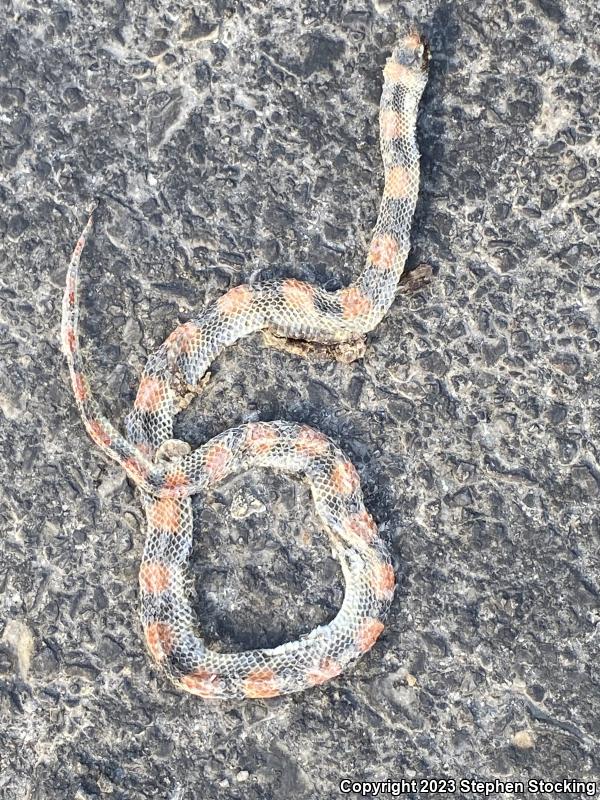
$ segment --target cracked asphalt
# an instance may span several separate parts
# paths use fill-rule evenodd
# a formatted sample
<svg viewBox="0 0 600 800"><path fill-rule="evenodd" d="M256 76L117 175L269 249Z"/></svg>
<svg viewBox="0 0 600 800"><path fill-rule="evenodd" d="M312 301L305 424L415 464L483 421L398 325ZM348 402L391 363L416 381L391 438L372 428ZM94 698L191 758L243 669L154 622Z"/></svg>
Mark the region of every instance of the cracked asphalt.
<svg viewBox="0 0 600 800"><path fill-rule="evenodd" d="M598 509L600 487L599 48L600 13L592 0L462 0L243 2L4 0L0 29L0 464L0 797L9 800L189 800L341 797L340 779L576 779L600 782L600 555ZM282 418L310 423L340 443L360 471L367 504L393 551L399 584L385 634L356 668L314 692L268 701L212 705L176 691L157 673L145 652L137 615L136 582L144 534L140 502L133 485L91 445L77 416L59 346L60 302L67 261L92 202L99 201L94 233L81 261L84 360L101 405L119 422L132 402L145 358L180 321L240 282L289 275L337 288L361 269L383 182L376 122L382 67L398 32L413 24L430 38L434 61L419 120L422 182L409 267L429 264L433 279L399 298L368 342L364 358L351 364L303 359L249 338L219 357L203 395L179 417L179 435L194 445L244 420ZM342 598L341 574L319 530L304 485L275 475L248 473L195 502L197 533L192 572L198 617L207 638L233 648L277 645L332 617Z"/></svg>

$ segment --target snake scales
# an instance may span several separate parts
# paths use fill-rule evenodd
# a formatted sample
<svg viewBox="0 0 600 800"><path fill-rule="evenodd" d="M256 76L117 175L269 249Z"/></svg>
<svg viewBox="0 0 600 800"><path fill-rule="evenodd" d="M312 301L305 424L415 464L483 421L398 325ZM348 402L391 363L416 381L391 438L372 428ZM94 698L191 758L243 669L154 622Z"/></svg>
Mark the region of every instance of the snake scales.
<svg viewBox="0 0 600 800"><path fill-rule="evenodd" d="M391 306L409 249L409 236L419 185L419 154L416 142L417 107L427 80L429 50L419 34L410 34L399 42L385 66L379 121L385 180L380 210L364 269L352 286L332 292L292 278L237 286L203 309L196 318L179 326L147 361L132 410L126 418L126 435L122 435L101 412L83 370L78 338L78 267L84 245L91 229L91 216L78 241L68 268L62 311L62 343L79 412L88 434L107 456L117 461L140 489L149 526L139 574L142 625L151 656L178 687L205 698L271 697L305 689L333 678L372 647L382 631L396 583L388 551L364 505L357 471L331 439L305 425L282 421L249 423L224 431L194 451L173 438L173 422L182 400L182 387L197 387L213 360L226 347L253 332L266 329L285 337L320 343L350 342L376 327ZM192 494L213 487L236 472L262 466L307 478L316 509L342 567L346 586L343 604L333 620L297 640L272 648L227 654L209 648L194 630L194 618L187 594L186 567L192 546Z"/></svg>

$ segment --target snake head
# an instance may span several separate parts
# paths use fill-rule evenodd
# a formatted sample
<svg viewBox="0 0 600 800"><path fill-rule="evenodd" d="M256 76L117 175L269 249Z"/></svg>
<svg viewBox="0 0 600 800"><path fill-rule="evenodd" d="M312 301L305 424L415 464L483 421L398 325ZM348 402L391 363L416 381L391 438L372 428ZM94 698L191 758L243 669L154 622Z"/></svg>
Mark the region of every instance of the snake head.
<svg viewBox="0 0 600 800"><path fill-rule="evenodd" d="M392 52L392 60L402 65L411 69L417 69L425 73L428 71L430 59L430 47L425 37L417 32L412 32L400 40Z"/></svg>

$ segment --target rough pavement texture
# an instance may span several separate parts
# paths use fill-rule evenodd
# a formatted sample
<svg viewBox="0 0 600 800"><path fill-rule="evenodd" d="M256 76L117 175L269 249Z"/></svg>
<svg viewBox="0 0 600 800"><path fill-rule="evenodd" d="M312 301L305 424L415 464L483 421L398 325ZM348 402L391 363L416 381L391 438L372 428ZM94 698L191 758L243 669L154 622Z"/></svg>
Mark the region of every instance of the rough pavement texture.
<svg viewBox="0 0 600 800"><path fill-rule="evenodd" d="M2 421L0 680L0 797L12 799L337 797L340 777L599 778L599 352L598 183L599 72L596 4L590 0L380 3L322 0L292 2L165 2L4 0L0 42ZM205 393L181 418L180 434L194 444L242 420L283 418L309 422L341 444L360 470L367 502L394 551L400 583L385 635L354 671L319 689L281 700L213 706L174 691L155 670L144 650L136 612L136 575L144 534L139 499L118 468L101 460L78 421L58 343L60 300L66 263L93 198L102 202L83 262L85 360L105 408L120 420L131 403L144 358L176 325L232 284L269 276L294 276L338 286L358 271L376 214L382 175L376 125L380 72L396 34L411 19L431 37L434 61L421 115L422 193L413 231L412 267L424 261L434 268L432 284L403 295L370 339L364 360L349 365L303 360L249 339L220 357ZM318 531L304 487L282 477L250 473L229 483L217 497L196 498L197 550L194 565L198 613L208 637L234 647L275 645L332 616L341 598L341 575Z"/></svg>

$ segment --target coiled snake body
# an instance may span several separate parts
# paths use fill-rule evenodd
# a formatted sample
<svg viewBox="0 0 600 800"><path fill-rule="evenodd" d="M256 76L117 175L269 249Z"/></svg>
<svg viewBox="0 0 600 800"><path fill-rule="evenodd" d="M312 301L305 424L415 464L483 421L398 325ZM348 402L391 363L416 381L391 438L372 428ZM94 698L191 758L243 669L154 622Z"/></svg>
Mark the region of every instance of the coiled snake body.
<svg viewBox="0 0 600 800"><path fill-rule="evenodd" d="M265 328L285 337L320 343L348 342L375 328L391 306L409 249L409 234L418 192L419 160L415 131L418 104L427 80L428 50L420 35L410 34L397 45L385 67L379 122L385 182L380 211L363 271L354 284L333 293L293 278L235 287L209 305L194 319L178 327L148 360L133 407L126 420L125 437L101 412L83 370L78 341L78 264L91 224L91 217L78 241L69 266L62 310L62 342L80 415L91 438L139 486L148 522L148 531L139 575L142 624L150 654L178 687L205 698L269 697L299 691L331 679L371 648L381 633L396 583L389 553L363 503L358 475L353 465L328 437L305 425L282 421L247 423L221 433L193 452L184 443L173 440L173 421L182 401L182 386L197 387L213 360L224 348L251 333ZM340 561L347 589L340 611L329 624L318 627L299 640L274 648L227 654L210 649L194 631L193 615L186 591L186 567L192 544L192 495L214 486L232 474L257 466L303 475L309 482L316 509Z"/></svg>

